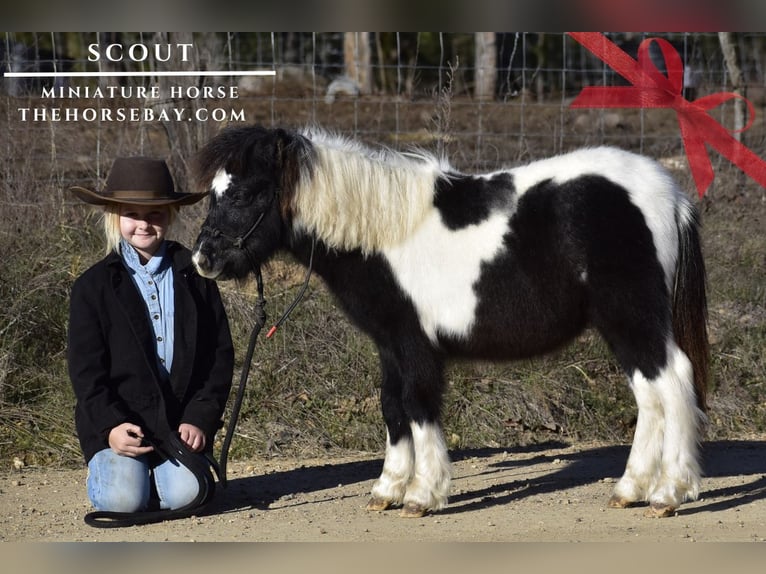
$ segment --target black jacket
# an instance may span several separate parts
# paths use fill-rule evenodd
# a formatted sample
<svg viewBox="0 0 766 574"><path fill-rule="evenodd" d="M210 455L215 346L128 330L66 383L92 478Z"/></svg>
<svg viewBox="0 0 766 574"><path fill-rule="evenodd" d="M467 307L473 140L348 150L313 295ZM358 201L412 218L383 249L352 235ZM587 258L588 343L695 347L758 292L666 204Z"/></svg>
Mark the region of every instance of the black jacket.
<svg viewBox="0 0 766 574"><path fill-rule="evenodd" d="M75 421L82 450L87 462L98 451L108 447L108 434L112 428L124 422L132 422L160 439L177 430L179 423L190 423L203 430L210 446L221 420L231 386L233 371L233 349L229 326L216 282L198 276L191 263L190 251L177 243L168 240L167 253L172 259L175 304L174 357L169 383L162 383L157 370L155 346L147 308L119 255L113 253L91 267L76 280L71 290L68 342L68 367L76 398Z"/></svg>

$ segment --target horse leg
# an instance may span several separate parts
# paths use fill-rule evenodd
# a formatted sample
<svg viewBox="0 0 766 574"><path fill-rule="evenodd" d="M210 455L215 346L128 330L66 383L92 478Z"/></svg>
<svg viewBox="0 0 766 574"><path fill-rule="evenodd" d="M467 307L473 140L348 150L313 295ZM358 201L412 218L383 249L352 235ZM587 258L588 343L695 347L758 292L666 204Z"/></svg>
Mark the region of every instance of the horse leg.
<svg viewBox="0 0 766 574"><path fill-rule="evenodd" d="M447 503L451 477L450 463L439 420L443 380L441 363L427 347L420 347L421 352L415 354L413 358L405 360L401 358L420 346L412 341L405 352L399 353L379 348L383 373L381 397L382 408L387 427L387 439L386 454L382 473L373 485L371 498L366 507L370 510L383 510L392 505L403 504L402 517L421 517L429 511L443 508Z"/></svg>
<svg viewBox="0 0 766 574"><path fill-rule="evenodd" d="M422 517L430 510L439 510L447 504L451 477L449 458L440 425L432 423L419 423L411 422L408 433L396 442L392 442L390 431L387 431L387 444L383 471L373 486L366 510L382 511L393 505L403 504L401 515L405 517Z"/></svg>
<svg viewBox="0 0 766 574"><path fill-rule="evenodd" d="M699 462L699 435L706 415L697 407L697 399L694 388L692 364L686 355L672 341L668 346L668 362L654 383L663 406L665 422L662 450L661 471L657 481L653 484L648 497L650 504L649 514L653 516L669 516L684 500L694 500L698 497L701 472Z"/></svg>
<svg viewBox="0 0 766 574"><path fill-rule="evenodd" d="M592 275L589 284L593 323L607 342L630 379L638 410L638 416L633 443L624 474L617 483L609 505L613 507L626 507L638 502L649 501L652 515L659 516L672 514L683 500L697 498L700 478L698 436L703 415L697 406L691 362L675 343L671 314L671 301L662 270L658 264L651 261L655 256L640 258L640 251L633 262L637 269L615 267L608 275Z"/></svg>
<svg viewBox="0 0 766 574"><path fill-rule="evenodd" d="M406 364L407 368L403 381L403 404L409 423L415 457L414 474L406 490L402 515L406 517L421 517L429 511L439 510L447 504L451 479L451 465L440 422L441 399L444 381L442 361L429 349L423 348L416 356L412 356Z"/></svg>
<svg viewBox="0 0 766 574"><path fill-rule="evenodd" d="M382 473L373 485L367 510L386 510L389 506L402 504L407 487L414 473L415 456L411 431L406 421L406 417L402 403L402 378L398 363L393 353L386 349L379 348L382 374L381 403L383 414L387 429L386 451Z"/></svg>
<svg viewBox="0 0 766 574"><path fill-rule="evenodd" d="M392 440L390 430L387 430L386 452L383 469L380 476L375 482L371 490L371 497L366 506L367 510L376 511L384 510L393 505L402 503L407 486L413 473L414 452L411 435L400 436L396 443Z"/></svg>
<svg viewBox="0 0 766 574"><path fill-rule="evenodd" d="M613 495L609 501L609 506L615 508L623 508L631 506L636 502L646 500L648 494L652 489L660 471L665 420L661 399L658 395L654 384L646 379L640 372L636 371L630 381L638 409L638 413L632 446L624 474L616 484Z"/></svg>
<svg viewBox="0 0 766 574"><path fill-rule="evenodd" d="M441 427L437 421L428 421L418 422L412 421L411 428L415 453L415 474L407 488L401 515L405 517L421 517L429 511L442 509L447 503L451 479L451 465Z"/></svg>
<svg viewBox="0 0 766 574"><path fill-rule="evenodd" d="M636 368L631 381L639 412L633 444L624 475L617 483L609 505L613 507L625 507L639 501L649 501L650 507L647 514L651 516L670 516L684 500L698 498L700 476L698 435L704 416L698 407L693 385L693 375L690 361L674 342L668 341L665 365L651 380Z"/></svg>

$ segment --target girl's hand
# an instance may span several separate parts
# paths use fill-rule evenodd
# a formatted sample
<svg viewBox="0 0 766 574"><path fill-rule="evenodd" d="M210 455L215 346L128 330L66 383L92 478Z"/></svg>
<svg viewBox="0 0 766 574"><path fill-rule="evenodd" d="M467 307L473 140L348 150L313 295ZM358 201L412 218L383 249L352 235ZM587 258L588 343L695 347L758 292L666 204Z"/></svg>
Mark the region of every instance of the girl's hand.
<svg viewBox="0 0 766 574"><path fill-rule="evenodd" d="M113 451L122 456L136 457L153 451L153 447L149 446L142 446L143 432L140 426L126 422L119 425L111 430L108 439L109 445Z"/></svg>
<svg viewBox="0 0 766 574"><path fill-rule="evenodd" d="M204 432L196 426L186 423L181 423L178 430L181 439L189 448L193 452L199 452L204 450L206 443L206 438Z"/></svg>

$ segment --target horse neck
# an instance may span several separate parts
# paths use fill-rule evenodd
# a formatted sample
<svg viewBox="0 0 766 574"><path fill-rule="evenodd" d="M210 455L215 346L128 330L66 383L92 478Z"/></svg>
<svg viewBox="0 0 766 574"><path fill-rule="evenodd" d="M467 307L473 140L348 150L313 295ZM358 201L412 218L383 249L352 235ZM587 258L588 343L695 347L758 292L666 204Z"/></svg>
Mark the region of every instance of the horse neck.
<svg viewBox="0 0 766 574"><path fill-rule="evenodd" d="M434 183L442 173L440 164L431 158L411 159L394 153L374 154L361 148L345 149L341 147L316 144L316 161L312 167L310 176L303 178L296 191L293 201L294 224L297 228L315 236L330 248L345 250L360 249L363 253L368 254L401 242L413 232L433 208Z"/></svg>

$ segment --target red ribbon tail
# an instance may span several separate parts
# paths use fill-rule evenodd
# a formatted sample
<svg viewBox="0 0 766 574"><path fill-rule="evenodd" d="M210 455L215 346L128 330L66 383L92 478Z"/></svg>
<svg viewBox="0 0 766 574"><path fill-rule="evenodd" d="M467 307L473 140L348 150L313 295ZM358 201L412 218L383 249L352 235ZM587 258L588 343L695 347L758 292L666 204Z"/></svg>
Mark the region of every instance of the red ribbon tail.
<svg viewBox="0 0 766 574"><path fill-rule="evenodd" d="M705 141L699 134L701 133L683 115L679 114L678 118L682 139L687 157L690 170L696 184L700 198L704 195L714 180L714 173L707 149L705 145Z"/></svg>
<svg viewBox="0 0 766 574"><path fill-rule="evenodd" d="M706 144L720 153L760 185L766 188L766 162L744 145L731 136L725 129L705 112L678 114L680 128L690 167L701 197L705 192L714 178L712 166L707 153Z"/></svg>
<svg viewBox="0 0 766 574"><path fill-rule="evenodd" d="M710 160L704 143L700 142L689 142L685 140L684 145L690 169L697 188L699 197L702 198L709 188L714 179L714 174Z"/></svg>
<svg viewBox="0 0 766 574"><path fill-rule="evenodd" d="M766 163L758 156L743 144L731 138L725 146L712 145L717 150L761 186L766 188Z"/></svg>

